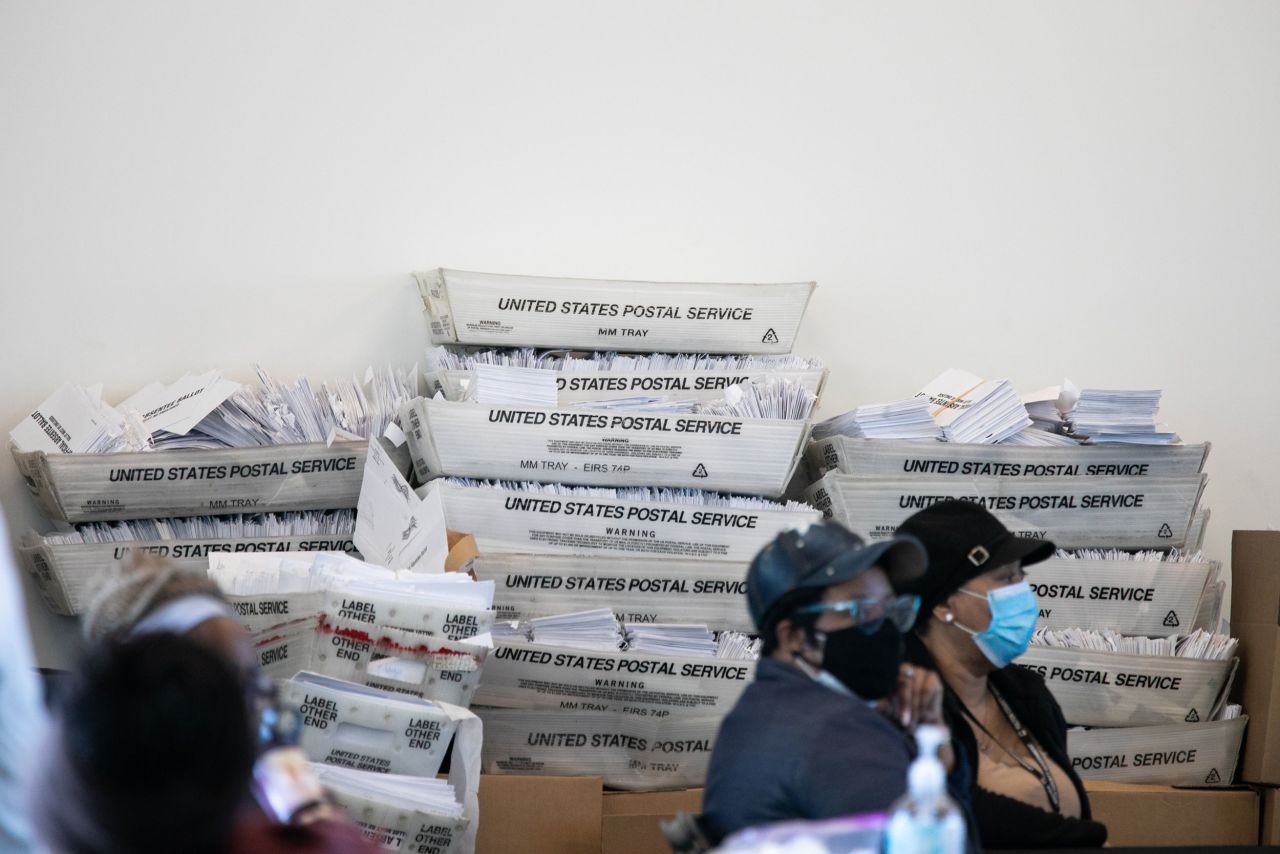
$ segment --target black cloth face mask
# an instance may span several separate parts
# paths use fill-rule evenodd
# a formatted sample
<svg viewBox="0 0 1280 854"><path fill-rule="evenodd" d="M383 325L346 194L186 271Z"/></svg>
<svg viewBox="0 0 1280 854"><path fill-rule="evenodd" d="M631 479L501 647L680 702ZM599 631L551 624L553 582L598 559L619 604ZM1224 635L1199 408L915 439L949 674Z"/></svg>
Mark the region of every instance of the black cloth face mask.
<svg viewBox="0 0 1280 854"><path fill-rule="evenodd" d="M830 673L861 699L873 701L886 697L896 689L903 652L903 640L900 630L889 620L883 620L878 629L868 634L865 626L855 626L832 632L826 632L822 663L823 669Z"/></svg>

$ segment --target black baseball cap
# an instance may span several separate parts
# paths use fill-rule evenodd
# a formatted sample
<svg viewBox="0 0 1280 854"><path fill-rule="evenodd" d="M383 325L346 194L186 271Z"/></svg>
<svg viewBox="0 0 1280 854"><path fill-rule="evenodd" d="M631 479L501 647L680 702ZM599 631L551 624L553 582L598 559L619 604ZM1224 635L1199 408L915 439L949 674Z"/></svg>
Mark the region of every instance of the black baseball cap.
<svg viewBox="0 0 1280 854"><path fill-rule="evenodd" d="M949 596L971 579L991 570L1013 563L1028 566L1053 556L1056 547L1051 541L1014 536L993 514L974 501L946 500L935 504L911 516L899 526L896 534L912 536L922 543L928 554L928 567L925 573L904 585L903 592L917 594L922 598L916 625L926 619L934 606Z"/></svg>
<svg viewBox="0 0 1280 854"><path fill-rule="evenodd" d="M882 567L896 589L924 574L927 559L924 547L911 536L897 536L884 542L867 545L859 536L834 521L822 521L804 528L788 530L779 534L754 557L747 573L747 595L749 612L758 630L762 630L781 617L778 607L789 594L803 589L828 587L851 579L875 566Z"/></svg>

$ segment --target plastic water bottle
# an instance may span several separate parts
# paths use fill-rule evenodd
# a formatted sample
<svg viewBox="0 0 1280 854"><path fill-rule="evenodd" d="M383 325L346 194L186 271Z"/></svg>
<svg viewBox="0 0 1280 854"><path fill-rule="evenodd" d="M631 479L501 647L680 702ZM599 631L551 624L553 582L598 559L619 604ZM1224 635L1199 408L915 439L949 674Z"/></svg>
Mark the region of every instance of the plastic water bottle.
<svg viewBox="0 0 1280 854"><path fill-rule="evenodd" d="M937 752L949 736L948 730L939 726L921 725L915 733L919 754L909 768L907 793L895 803L885 834L885 854L964 854L966 841L965 820L956 805L946 794L946 772Z"/></svg>

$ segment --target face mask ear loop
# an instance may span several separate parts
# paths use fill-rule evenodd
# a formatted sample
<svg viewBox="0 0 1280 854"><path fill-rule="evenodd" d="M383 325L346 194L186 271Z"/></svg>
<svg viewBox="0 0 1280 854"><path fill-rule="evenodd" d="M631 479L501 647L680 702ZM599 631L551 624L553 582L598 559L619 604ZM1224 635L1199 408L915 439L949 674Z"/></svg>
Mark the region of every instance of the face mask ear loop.
<svg viewBox="0 0 1280 854"><path fill-rule="evenodd" d="M963 624L956 620L953 613L949 612L945 616L943 620L944 623L960 630L972 637L977 635L979 633L963 625Z"/></svg>
<svg viewBox="0 0 1280 854"><path fill-rule="evenodd" d="M989 595L979 593L960 587L956 591L982 600L987 603L989 619L993 618L994 613ZM950 624L960 628L971 636L975 636L981 633L964 626L954 619L954 615L948 614L953 618L947 621Z"/></svg>

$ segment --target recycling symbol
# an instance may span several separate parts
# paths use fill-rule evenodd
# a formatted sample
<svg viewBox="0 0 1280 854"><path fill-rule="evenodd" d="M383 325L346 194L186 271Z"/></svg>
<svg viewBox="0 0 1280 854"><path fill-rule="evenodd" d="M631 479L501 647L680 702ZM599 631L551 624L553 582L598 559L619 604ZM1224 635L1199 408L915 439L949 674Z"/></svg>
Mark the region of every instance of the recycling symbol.
<svg viewBox="0 0 1280 854"><path fill-rule="evenodd" d="M699 463L693 471L691 476L701 478L705 478L709 477L708 471L702 463Z"/></svg>
<svg viewBox="0 0 1280 854"><path fill-rule="evenodd" d="M1175 611L1170 610L1163 621L1163 625L1167 627L1176 627L1181 624Z"/></svg>
<svg viewBox="0 0 1280 854"><path fill-rule="evenodd" d="M1185 722L1193 723L1200 722L1200 718L1196 709L1193 708L1184 718Z"/></svg>
<svg viewBox="0 0 1280 854"><path fill-rule="evenodd" d="M762 343L778 343L779 340L774 328L769 328L762 338Z"/></svg>
<svg viewBox="0 0 1280 854"><path fill-rule="evenodd" d="M1205 778L1205 783L1209 784L1221 782L1221 778L1216 768L1213 768Z"/></svg>
<svg viewBox="0 0 1280 854"><path fill-rule="evenodd" d="M1163 538L1173 538L1173 531L1167 522L1161 526L1158 533L1158 537Z"/></svg>

